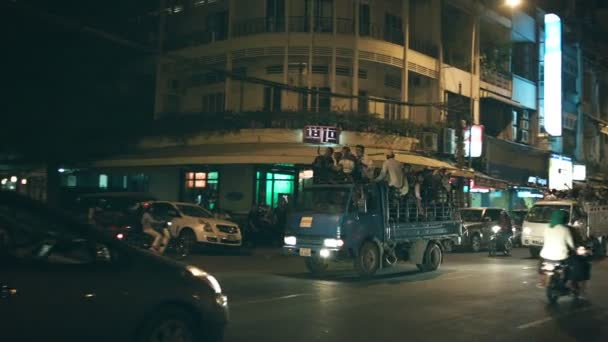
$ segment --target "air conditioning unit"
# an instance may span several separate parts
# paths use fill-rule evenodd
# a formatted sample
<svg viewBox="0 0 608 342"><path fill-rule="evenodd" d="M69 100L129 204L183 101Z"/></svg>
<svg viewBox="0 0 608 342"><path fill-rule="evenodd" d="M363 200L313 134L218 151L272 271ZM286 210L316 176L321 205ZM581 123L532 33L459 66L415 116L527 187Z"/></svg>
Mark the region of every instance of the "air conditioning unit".
<svg viewBox="0 0 608 342"><path fill-rule="evenodd" d="M436 133L424 132L421 135L420 141L422 149L422 150L431 152L437 152L438 148L438 136Z"/></svg>
<svg viewBox="0 0 608 342"><path fill-rule="evenodd" d="M443 129L442 140L442 150L441 152L446 154L453 155L456 153L456 133L455 129L449 128L445 128Z"/></svg>

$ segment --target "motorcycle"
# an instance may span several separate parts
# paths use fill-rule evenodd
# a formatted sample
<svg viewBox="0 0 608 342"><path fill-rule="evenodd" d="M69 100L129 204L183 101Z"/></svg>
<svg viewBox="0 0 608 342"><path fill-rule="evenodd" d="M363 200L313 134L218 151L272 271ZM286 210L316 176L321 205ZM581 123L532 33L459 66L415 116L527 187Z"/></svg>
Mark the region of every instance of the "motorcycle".
<svg viewBox="0 0 608 342"><path fill-rule="evenodd" d="M191 252L191 247L182 238L173 236L169 228L171 226L171 222L167 221L161 227L162 234L168 234L170 238L162 254L177 260L181 260L188 256ZM154 238L142 231L129 230L131 231L126 231L116 234L116 238L138 248L149 250L151 248Z"/></svg>
<svg viewBox="0 0 608 342"><path fill-rule="evenodd" d="M568 286L568 273L570 266L567 260L558 262L548 261L543 261L541 267L541 272L547 277L546 286L546 295L550 304L555 304L560 297L572 295L575 299L579 297L579 291L577 282L573 282L572 286ZM576 254L580 256L587 255L587 249L581 246L576 249Z"/></svg>
<svg viewBox="0 0 608 342"><path fill-rule="evenodd" d="M489 250L489 256L495 256L499 253L501 253L505 256L510 256L513 248L513 243L511 235L503 231L500 226L493 226L492 229L492 234L490 235Z"/></svg>

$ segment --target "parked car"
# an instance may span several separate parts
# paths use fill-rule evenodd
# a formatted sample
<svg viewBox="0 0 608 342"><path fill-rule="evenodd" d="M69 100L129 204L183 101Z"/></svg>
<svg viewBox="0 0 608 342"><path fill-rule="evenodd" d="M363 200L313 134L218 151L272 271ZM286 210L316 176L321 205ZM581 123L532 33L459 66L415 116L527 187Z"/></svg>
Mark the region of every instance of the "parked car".
<svg viewBox="0 0 608 342"><path fill-rule="evenodd" d="M511 211L510 214L512 220L513 228L513 243L514 247L521 247L522 245L521 241L522 227L524 219L528 212L528 209L517 209Z"/></svg>
<svg viewBox="0 0 608 342"><path fill-rule="evenodd" d="M227 301L216 278L197 267L181 264L139 249L133 248L94 229L63 213L13 193L0 193L0 297L1 341L176 341L221 341L228 318Z"/></svg>
<svg viewBox="0 0 608 342"><path fill-rule="evenodd" d="M238 224L233 222L216 218L214 214L196 204L162 201L149 202L152 208L154 216L160 219L172 222L170 228L172 235L183 239L184 243L191 246L197 243L208 246L216 246L239 247L242 245L242 234Z"/></svg>
<svg viewBox="0 0 608 342"><path fill-rule="evenodd" d="M507 212L503 209L499 208L477 207L479 208L464 208L460 210L460 215L463 222L463 235L461 241L461 246L469 249L474 252L479 252L484 248L488 247L492 233L492 228L498 225L500 217L503 213L509 217Z"/></svg>

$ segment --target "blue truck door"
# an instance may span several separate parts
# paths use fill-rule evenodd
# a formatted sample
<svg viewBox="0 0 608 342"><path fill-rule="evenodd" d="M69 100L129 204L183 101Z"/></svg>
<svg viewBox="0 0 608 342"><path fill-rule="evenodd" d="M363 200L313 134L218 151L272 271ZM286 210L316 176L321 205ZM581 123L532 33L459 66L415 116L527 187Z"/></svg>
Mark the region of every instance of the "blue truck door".
<svg viewBox="0 0 608 342"><path fill-rule="evenodd" d="M357 186L353 192L351 204L349 211L349 217L353 217L355 221L351 229L356 247L360 245L362 241L368 238L375 238L382 239L383 219L380 193L376 184Z"/></svg>

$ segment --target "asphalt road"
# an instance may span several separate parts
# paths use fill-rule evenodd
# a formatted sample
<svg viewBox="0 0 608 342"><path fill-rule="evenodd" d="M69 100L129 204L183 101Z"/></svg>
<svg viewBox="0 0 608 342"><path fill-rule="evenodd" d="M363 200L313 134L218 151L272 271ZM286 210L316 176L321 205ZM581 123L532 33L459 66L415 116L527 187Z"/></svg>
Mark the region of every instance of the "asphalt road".
<svg viewBox="0 0 608 342"><path fill-rule="evenodd" d="M225 341L487 341L608 341L608 260L594 263L586 301L574 302L568 297L561 297L557 306L548 306L542 289L537 288L536 260L529 258L526 250L516 250L512 257L488 257L486 253L448 253L440 270L432 273L420 274L415 267L405 263L384 271L374 279L364 280L356 278L346 265L323 279L316 279L306 273L302 259L293 257L284 257L270 251L249 256L194 256L189 261L215 274L229 298L232 315Z"/></svg>

